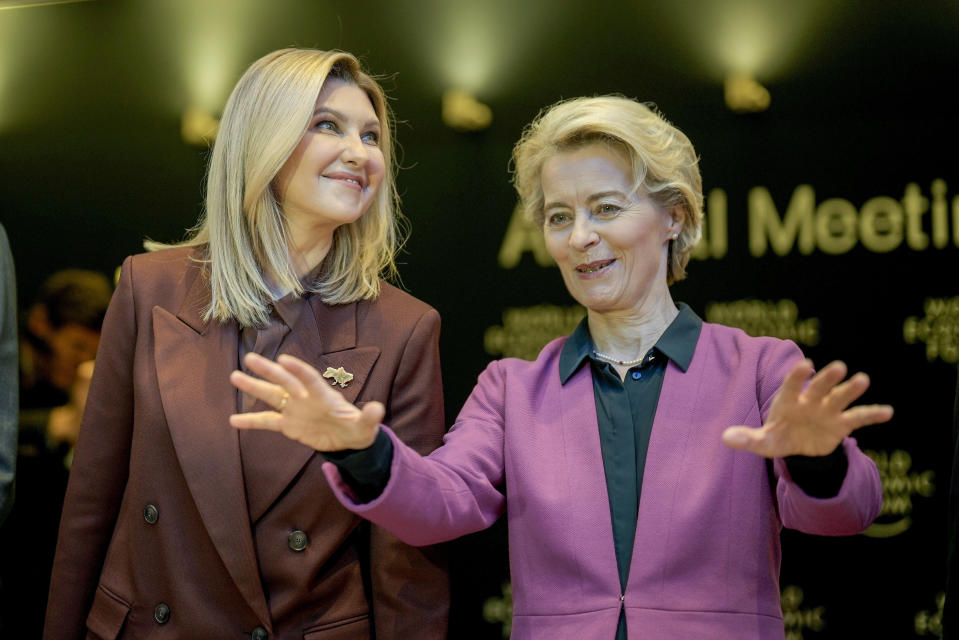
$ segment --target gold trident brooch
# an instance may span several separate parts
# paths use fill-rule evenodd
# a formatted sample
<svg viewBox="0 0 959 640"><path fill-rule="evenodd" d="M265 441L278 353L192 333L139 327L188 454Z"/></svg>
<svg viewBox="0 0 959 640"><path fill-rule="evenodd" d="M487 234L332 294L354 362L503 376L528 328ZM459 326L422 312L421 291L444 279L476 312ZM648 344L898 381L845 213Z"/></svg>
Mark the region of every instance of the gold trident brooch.
<svg viewBox="0 0 959 640"><path fill-rule="evenodd" d="M339 384L341 388L345 388L354 378L353 374L346 371L341 367L335 369L331 367L327 367L326 371L322 374L324 378L330 379L331 385Z"/></svg>

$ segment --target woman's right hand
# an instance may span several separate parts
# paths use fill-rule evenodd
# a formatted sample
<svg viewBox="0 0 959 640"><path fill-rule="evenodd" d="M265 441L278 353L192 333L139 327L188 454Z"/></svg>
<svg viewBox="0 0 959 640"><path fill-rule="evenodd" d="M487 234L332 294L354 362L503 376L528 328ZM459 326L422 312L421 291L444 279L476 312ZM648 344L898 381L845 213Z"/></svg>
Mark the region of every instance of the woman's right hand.
<svg viewBox="0 0 959 640"><path fill-rule="evenodd" d="M275 431L319 451L337 451L347 449L364 449L372 445L386 411L380 402L372 401L359 408L349 402L325 380L317 370L305 362L289 355L280 355L275 362L253 352L244 357L244 363L259 379L236 369L230 376L230 382L238 389L272 406L275 410L230 415L230 424L237 429L262 429Z"/></svg>

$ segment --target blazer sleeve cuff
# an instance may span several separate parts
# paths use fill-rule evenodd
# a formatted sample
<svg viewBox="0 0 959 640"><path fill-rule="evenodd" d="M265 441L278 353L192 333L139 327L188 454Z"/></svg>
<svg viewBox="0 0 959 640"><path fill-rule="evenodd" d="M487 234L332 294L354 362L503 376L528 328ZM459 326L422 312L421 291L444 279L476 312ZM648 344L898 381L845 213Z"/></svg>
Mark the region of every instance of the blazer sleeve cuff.
<svg viewBox="0 0 959 640"><path fill-rule="evenodd" d="M847 472L837 495L826 498L818 498L808 495L794 482L784 459L778 458L773 461L778 480L776 492L781 520L785 527L812 534L834 536L857 534L866 529L878 515L882 504L882 487L877 467L857 446L855 439L846 437L842 444L848 463Z"/></svg>

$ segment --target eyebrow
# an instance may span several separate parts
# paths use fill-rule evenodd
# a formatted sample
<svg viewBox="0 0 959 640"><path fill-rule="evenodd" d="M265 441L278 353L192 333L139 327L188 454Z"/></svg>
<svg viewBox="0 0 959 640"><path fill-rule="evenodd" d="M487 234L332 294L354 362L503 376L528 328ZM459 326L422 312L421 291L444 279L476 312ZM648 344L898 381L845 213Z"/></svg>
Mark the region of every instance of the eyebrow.
<svg viewBox="0 0 959 640"><path fill-rule="evenodd" d="M329 114L342 121L349 121L349 118L343 113L337 110L323 106L316 109L314 113L314 117L323 114ZM361 128L378 127L381 125L378 120L372 119L363 124Z"/></svg>
<svg viewBox="0 0 959 640"><path fill-rule="evenodd" d="M608 191L598 192L587 197L587 203L591 203L597 200L610 196L616 196L624 199L628 199L628 196L617 190L610 190ZM570 206L563 202L557 201L545 205L543 209L546 210L556 207Z"/></svg>

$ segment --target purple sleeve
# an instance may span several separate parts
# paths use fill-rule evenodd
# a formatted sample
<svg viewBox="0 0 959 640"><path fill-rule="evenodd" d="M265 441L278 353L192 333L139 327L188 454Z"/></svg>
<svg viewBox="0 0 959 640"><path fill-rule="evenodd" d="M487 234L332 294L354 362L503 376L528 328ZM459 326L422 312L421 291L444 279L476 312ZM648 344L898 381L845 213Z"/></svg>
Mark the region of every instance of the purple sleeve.
<svg viewBox="0 0 959 640"><path fill-rule="evenodd" d="M498 486L503 480L504 458L503 452L505 388L501 369L495 361L482 375L453 427L444 439L444 445L427 457L423 457L402 443L388 427L381 428L392 440L393 454L389 482L379 497L367 503L360 502L332 463L324 464L324 470L336 496L351 511L391 531L409 545L427 545L445 541L489 527L502 513L505 507L505 498Z"/></svg>
<svg viewBox="0 0 959 640"><path fill-rule="evenodd" d="M837 492L830 497L815 497L808 494L793 478L786 460L779 457L772 462L777 480L775 493L783 526L810 534L835 536L857 534L867 528L879 513L882 501L882 486L876 466L857 446L855 439L846 437L841 444L847 463L846 471ZM801 351L791 341L778 341L766 349L761 359L758 386L763 421L767 417L770 405L786 374L802 357Z"/></svg>

